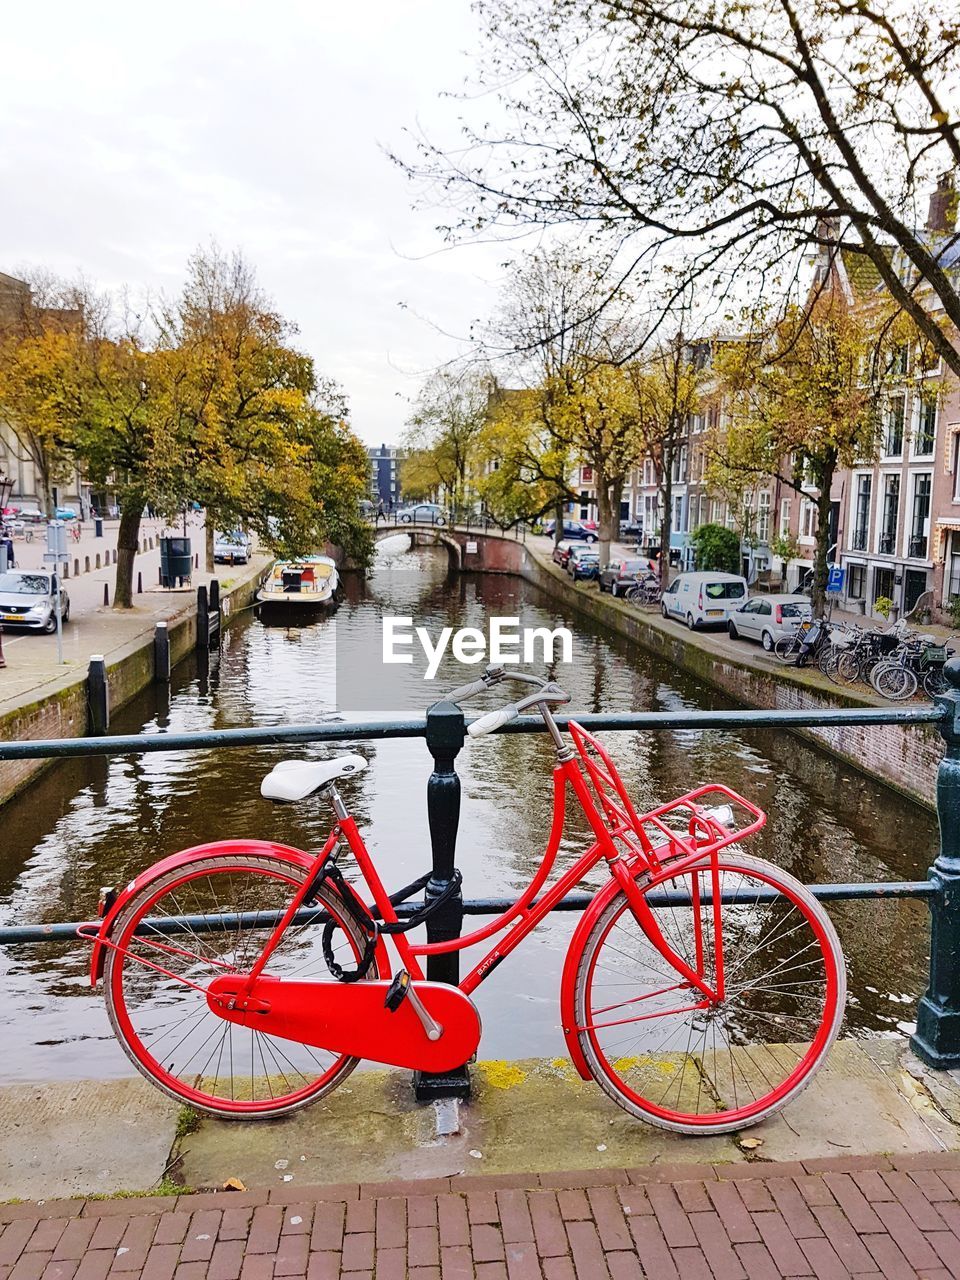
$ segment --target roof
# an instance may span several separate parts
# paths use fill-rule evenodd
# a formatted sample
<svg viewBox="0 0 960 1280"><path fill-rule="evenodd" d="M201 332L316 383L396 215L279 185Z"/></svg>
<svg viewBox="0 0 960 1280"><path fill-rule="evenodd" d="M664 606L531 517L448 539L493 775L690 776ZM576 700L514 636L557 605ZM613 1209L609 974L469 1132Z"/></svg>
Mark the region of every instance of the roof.
<svg viewBox="0 0 960 1280"><path fill-rule="evenodd" d="M877 289L882 283L879 271L875 263L864 254L846 247L840 249L840 256L845 273L853 292L860 297Z"/></svg>

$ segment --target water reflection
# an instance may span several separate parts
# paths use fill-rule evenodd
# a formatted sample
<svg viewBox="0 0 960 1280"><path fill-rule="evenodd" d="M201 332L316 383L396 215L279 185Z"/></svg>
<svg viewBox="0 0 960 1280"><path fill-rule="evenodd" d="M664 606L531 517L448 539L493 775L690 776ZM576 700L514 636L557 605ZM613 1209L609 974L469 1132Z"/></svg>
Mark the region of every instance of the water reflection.
<svg viewBox="0 0 960 1280"><path fill-rule="evenodd" d="M121 884L167 852L229 836L265 837L310 850L321 844L330 823L323 806L273 807L259 797L259 779L284 756L323 758L335 750L358 750L372 766L345 789L389 887L407 882L430 866L424 785L431 765L424 743L416 740L73 760L60 765L4 809L0 858L0 921L80 919L92 914L101 884ZM423 626L484 626L489 614L519 616L525 626L569 625L575 634L574 665L555 672L573 695L573 710L721 708L729 701L618 637L608 636L515 578L451 576L444 550L408 550L405 537L382 545L377 569L366 584L351 579L338 616L303 628L263 628L249 613L225 633L222 654L203 668L182 664L169 687L149 691L114 721L115 731L182 731L313 722L335 710L335 645L378 625L381 612L414 613ZM923 876L936 844L934 817L789 737L770 730L739 734L678 730L657 734L625 733L605 735L639 809L708 781L721 779L768 810L771 818L753 848L806 881L910 879ZM4 1080L122 1074L129 1066L110 1034L99 993L90 991L84 948L43 947L0 952L0 977L5 995L0 1030L7 1048L0 1071ZM460 759L463 799L459 856L468 896L495 896L518 892L534 872L550 826L550 747L540 735L485 738L469 744ZM850 961L849 1031L859 1034L894 1033L925 985L927 908L906 903L838 904L831 909ZM562 1054L557 995L564 950L576 919L557 916L479 989L485 1057ZM462 672L446 659L430 688L411 670L400 668L400 711L419 715L442 688L462 682ZM560 855L564 866L583 849L587 824L571 810ZM503 701L502 691L476 700L478 711Z"/></svg>

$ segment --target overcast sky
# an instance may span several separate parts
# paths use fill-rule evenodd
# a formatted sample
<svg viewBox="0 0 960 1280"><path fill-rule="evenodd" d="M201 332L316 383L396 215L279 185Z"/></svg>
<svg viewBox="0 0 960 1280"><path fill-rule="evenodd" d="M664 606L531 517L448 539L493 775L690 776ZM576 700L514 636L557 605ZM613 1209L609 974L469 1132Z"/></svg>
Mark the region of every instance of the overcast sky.
<svg viewBox="0 0 960 1280"><path fill-rule="evenodd" d="M157 7L110 0L51 0L4 6L0 100L0 272L40 263L66 275L81 270L97 284L145 286L177 292L188 253L213 237L225 248L243 248L281 311L300 325L302 345L348 392L354 426L366 443L396 442L420 375L457 349L417 315L451 334L465 334L470 320L489 311L504 250L477 247L438 253L437 214L411 212L411 185L380 151L381 145L403 146L402 128L419 120L437 135L453 139L458 105L439 96L462 83L478 40L468 0L307 0L168 0Z"/></svg>

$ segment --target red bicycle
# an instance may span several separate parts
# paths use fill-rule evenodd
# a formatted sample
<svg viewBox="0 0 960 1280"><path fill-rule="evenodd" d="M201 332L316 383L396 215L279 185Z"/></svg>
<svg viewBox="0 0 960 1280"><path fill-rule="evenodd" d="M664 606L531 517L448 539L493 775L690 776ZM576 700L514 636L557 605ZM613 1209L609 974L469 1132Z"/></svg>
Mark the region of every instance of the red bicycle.
<svg viewBox="0 0 960 1280"><path fill-rule="evenodd" d="M94 942L91 980L103 979L111 1025L135 1066L169 1096L224 1119L272 1118L306 1105L338 1086L362 1059L430 1072L446 1071L472 1058L481 1037L480 1020L470 994L601 861L610 873L578 924L565 959L559 996L563 1032L575 1067L630 1113L655 1125L686 1133L726 1132L757 1122L784 1106L809 1082L838 1034L845 1001L845 966L836 933L823 908L803 885L778 867L743 853L738 844L766 822L762 811L724 786L710 783L639 816L604 745L574 721L564 736L551 710L570 698L558 685L527 674L490 667L482 678L450 694L457 702L509 678L537 686L529 695L468 725L473 738L493 731L529 708L538 711L556 748L552 826L537 874L512 907L483 927L449 942L413 942L408 935L443 898L399 920L396 907L426 886L427 876L389 896L336 784L366 768L363 756L278 764L262 782L264 797L294 803L320 792L332 801L335 825L317 855L265 841L236 840L204 845L175 854L141 874L80 933ZM423 958L468 948L498 939L456 988L424 979ZM562 838L568 790L580 805L593 834L588 848L548 886ZM347 850L355 860L370 903L341 874L337 860ZM392 969L388 938L401 964Z"/></svg>

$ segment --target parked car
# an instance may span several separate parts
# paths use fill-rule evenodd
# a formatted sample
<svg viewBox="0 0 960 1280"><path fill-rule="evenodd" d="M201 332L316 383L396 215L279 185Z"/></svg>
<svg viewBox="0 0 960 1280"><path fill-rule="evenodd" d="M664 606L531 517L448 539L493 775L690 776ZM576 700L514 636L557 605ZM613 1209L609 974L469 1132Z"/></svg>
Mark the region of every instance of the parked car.
<svg viewBox="0 0 960 1280"><path fill-rule="evenodd" d="M778 639L794 635L802 621L812 617L812 609L809 597L793 594L774 594L769 596L753 597L729 613L728 630L732 639L743 637L759 641L767 652L772 651Z"/></svg>
<svg viewBox="0 0 960 1280"><path fill-rule="evenodd" d="M571 541L596 542L598 538L597 530L588 526L585 522L565 520L563 524L563 539ZM544 527L544 531L549 537L553 537L556 527L556 521L550 520Z"/></svg>
<svg viewBox="0 0 960 1280"><path fill-rule="evenodd" d="M572 549L574 544L569 541L562 541L555 545L552 552L552 558L553 562L565 567L567 559Z"/></svg>
<svg viewBox="0 0 960 1280"><path fill-rule="evenodd" d="M643 526L641 522L626 520L628 521L621 521L619 527L619 534L621 539L632 538L640 538L643 532Z"/></svg>
<svg viewBox="0 0 960 1280"><path fill-rule="evenodd" d="M567 573L576 579L578 577L593 577L599 570L599 553L592 547L585 544L578 544L573 546L564 567ZM590 572L577 574L577 566L582 562L591 566Z"/></svg>
<svg viewBox="0 0 960 1280"><path fill-rule="evenodd" d="M17 626L49 633L56 632L56 575L48 570L10 570L0 573L0 622L5 626ZM68 593L60 586L60 613L63 624L69 621L70 605Z"/></svg>
<svg viewBox="0 0 960 1280"><path fill-rule="evenodd" d="M227 532L216 532L214 539L214 561L232 564L246 564L249 560L252 553L252 540L247 532L240 530L234 530Z"/></svg>
<svg viewBox="0 0 960 1280"><path fill-rule="evenodd" d="M447 524L443 509L439 504L431 503L420 503L406 506L399 509L397 513L398 521L404 523L426 523L441 526Z"/></svg>
<svg viewBox="0 0 960 1280"><path fill-rule="evenodd" d="M644 559L624 559L611 561L599 572L598 583L601 593L608 590L613 597L620 595L627 587L643 580L650 576L649 560Z"/></svg>
<svg viewBox="0 0 960 1280"><path fill-rule="evenodd" d="M742 576L719 572L691 572L680 574L663 593L661 607L662 616L683 620L691 631L702 626L719 625L726 626L730 612L747 599L747 582Z"/></svg>

